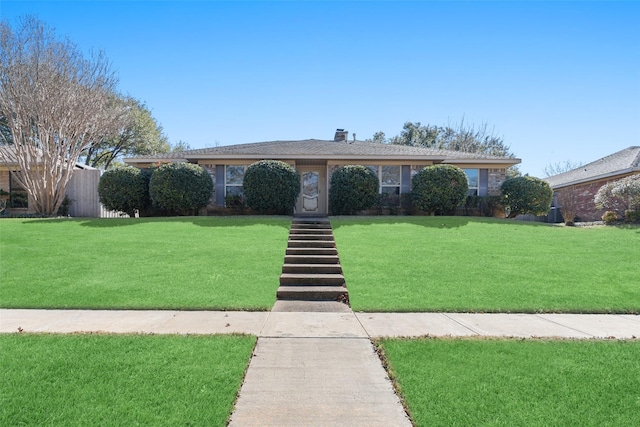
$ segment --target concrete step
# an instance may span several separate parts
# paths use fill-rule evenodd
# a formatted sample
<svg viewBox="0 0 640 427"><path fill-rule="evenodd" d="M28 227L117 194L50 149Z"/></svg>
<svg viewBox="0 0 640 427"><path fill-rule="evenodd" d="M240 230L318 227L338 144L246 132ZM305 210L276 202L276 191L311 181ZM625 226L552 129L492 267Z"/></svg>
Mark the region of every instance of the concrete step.
<svg viewBox="0 0 640 427"><path fill-rule="evenodd" d="M290 247L286 249L286 255L299 255L304 256L323 255L327 256L328 255L333 255L337 256L338 254L336 247L330 248L306 247Z"/></svg>
<svg viewBox="0 0 640 427"><path fill-rule="evenodd" d="M314 255L286 255L284 259L284 264L339 264L340 261L338 255Z"/></svg>
<svg viewBox="0 0 640 427"><path fill-rule="evenodd" d="M280 299L275 302L271 312L329 312L352 313L351 308L343 302L327 300L314 301L296 300L286 300Z"/></svg>
<svg viewBox="0 0 640 427"><path fill-rule="evenodd" d="M332 235L332 229L330 228L293 228L293 226L290 230L290 235L295 234L327 234Z"/></svg>
<svg viewBox="0 0 640 427"><path fill-rule="evenodd" d="M277 291L277 299L282 300L320 301L348 301L348 292L346 287L342 286L280 286Z"/></svg>
<svg viewBox="0 0 640 427"><path fill-rule="evenodd" d="M320 218L314 217L300 217L292 219L292 224L330 224L330 222L328 218L324 217Z"/></svg>
<svg viewBox="0 0 640 427"><path fill-rule="evenodd" d="M277 292L277 300L282 301L291 301L299 304L310 301L339 301L348 305L348 292L345 286L345 281L340 263L330 222L325 218L297 218L292 221L284 263L280 277L280 286Z"/></svg>
<svg viewBox="0 0 640 427"><path fill-rule="evenodd" d="M328 223L293 223L290 228L307 229L331 229L331 225L327 222Z"/></svg>
<svg viewBox="0 0 640 427"><path fill-rule="evenodd" d="M341 274L308 274L286 273L282 273L280 276L280 285L291 286L343 286L345 282L344 276Z"/></svg>
<svg viewBox="0 0 640 427"><path fill-rule="evenodd" d="M333 234L290 234L289 236L289 240L325 240L334 241L334 237Z"/></svg>
<svg viewBox="0 0 640 427"><path fill-rule="evenodd" d="M282 268L282 273L301 274L310 274L314 275L319 274L342 274L342 269L340 264L318 264L320 263L304 264L299 263L295 264L291 264L285 263Z"/></svg>
<svg viewBox="0 0 640 427"><path fill-rule="evenodd" d="M323 240L295 240L288 239L288 248L335 248L335 240L330 240L325 241Z"/></svg>

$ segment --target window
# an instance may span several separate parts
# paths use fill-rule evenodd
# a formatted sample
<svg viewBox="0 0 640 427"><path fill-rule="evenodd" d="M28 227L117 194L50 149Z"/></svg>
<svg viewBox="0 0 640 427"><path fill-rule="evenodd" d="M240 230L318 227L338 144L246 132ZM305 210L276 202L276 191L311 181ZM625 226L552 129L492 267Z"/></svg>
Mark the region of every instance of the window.
<svg viewBox="0 0 640 427"><path fill-rule="evenodd" d="M246 169L246 165L225 165L225 196L235 195L242 196L243 192L243 182L244 174Z"/></svg>
<svg viewBox="0 0 640 427"><path fill-rule="evenodd" d="M373 172L376 176L377 177L379 177L379 167L374 165L368 165L367 168Z"/></svg>
<svg viewBox="0 0 640 427"><path fill-rule="evenodd" d="M374 172L379 179L380 193L400 195L401 177L401 166L385 165L380 166L368 165L366 167Z"/></svg>
<svg viewBox="0 0 640 427"><path fill-rule="evenodd" d="M381 189L381 193L394 194L400 194L401 176L401 166L387 166L381 166L381 179L380 183Z"/></svg>
<svg viewBox="0 0 640 427"><path fill-rule="evenodd" d="M477 196L479 193L479 169L463 169L467 177L468 185L469 188L468 193L469 196Z"/></svg>

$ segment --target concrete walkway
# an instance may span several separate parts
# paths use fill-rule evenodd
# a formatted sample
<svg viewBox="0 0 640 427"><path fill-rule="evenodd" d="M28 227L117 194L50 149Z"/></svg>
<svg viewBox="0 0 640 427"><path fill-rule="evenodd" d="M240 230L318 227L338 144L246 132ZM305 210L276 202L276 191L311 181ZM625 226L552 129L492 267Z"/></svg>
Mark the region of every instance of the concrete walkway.
<svg viewBox="0 0 640 427"><path fill-rule="evenodd" d="M229 425L238 427L251 426L412 426L409 421L377 356L370 341L362 338L259 338Z"/></svg>
<svg viewBox="0 0 640 427"><path fill-rule="evenodd" d="M443 337L460 337L483 336L533 338L606 338L627 339L640 338L640 315L560 314L483 314L461 313L354 313L349 310L342 312L276 311L277 303L272 312L158 311L132 310L22 310L0 309L0 333L25 332L60 333L81 332L179 334L210 334L243 333L265 338L285 337L290 338L329 337L341 338L414 337L422 336Z"/></svg>
<svg viewBox="0 0 640 427"><path fill-rule="evenodd" d="M369 338L398 336L469 337L475 336L569 338L605 338L628 339L640 338L640 315L480 314L450 313L354 313L344 304L329 302L295 304L278 302L270 312L124 311L82 310L0 310L0 332L8 333L29 332L54 333L87 332L161 334L210 334L243 333L259 336L230 424L235 427L256 426L411 426Z"/></svg>

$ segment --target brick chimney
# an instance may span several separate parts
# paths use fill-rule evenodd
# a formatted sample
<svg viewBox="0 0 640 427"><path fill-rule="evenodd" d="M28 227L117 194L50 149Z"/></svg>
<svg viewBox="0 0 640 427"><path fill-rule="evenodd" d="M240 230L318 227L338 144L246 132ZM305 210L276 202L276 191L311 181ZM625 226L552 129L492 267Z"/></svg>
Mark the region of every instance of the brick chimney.
<svg viewBox="0 0 640 427"><path fill-rule="evenodd" d="M334 142L347 142L348 138L348 132L343 129L336 129L335 135L334 138Z"/></svg>

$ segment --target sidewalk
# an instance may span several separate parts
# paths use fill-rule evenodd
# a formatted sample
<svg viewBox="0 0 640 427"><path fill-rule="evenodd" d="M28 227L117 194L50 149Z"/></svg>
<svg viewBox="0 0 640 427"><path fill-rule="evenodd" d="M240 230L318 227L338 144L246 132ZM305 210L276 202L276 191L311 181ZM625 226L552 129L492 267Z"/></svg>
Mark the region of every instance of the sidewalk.
<svg viewBox="0 0 640 427"><path fill-rule="evenodd" d="M255 335L259 337L229 424L234 427L259 426L412 426L374 349L369 338L403 336L464 337L483 336L532 338L606 338L627 339L640 338L640 316L633 315L411 313L354 313L341 303L315 303L317 311L296 311L295 304L276 305L272 312L118 311L92 310L0 310L0 333L30 332L51 333L86 332L160 334L213 334L242 333Z"/></svg>
<svg viewBox="0 0 640 427"><path fill-rule="evenodd" d="M58 333L83 332L177 334L210 334L243 333L265 338L284 337L292 338L331 337L373 338L398 336L405 337L431 336L436 337L460 337L483 336L532 338L608 338L625 339L640 338L640 315L566 314L484 314L462 313L354 313L350 311L340 312L252 312L234 311L224 312L202 311L92 310L20 310L0 309L0 333L25 332Z"/></svg>

